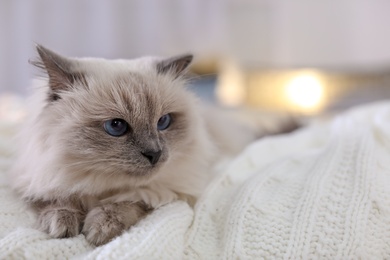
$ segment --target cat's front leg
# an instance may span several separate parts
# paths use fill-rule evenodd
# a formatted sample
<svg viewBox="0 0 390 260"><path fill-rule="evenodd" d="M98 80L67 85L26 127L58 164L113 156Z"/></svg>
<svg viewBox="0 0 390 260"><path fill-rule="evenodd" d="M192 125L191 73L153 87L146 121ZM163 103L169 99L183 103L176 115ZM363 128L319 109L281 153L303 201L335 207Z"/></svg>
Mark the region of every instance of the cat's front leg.
<svg viewBox="0 0 390 260"><path fill-rule="evenodd" d="M79 201L72 199L67 200L63 200L43 201L35 201L29 204L37 211L38 215L37 224L39 229L47 233L54 238L63 238L76 236L80 233L83 221L85 217L86 211Z"/></svg>
<svg viewBox="0 0 390 260"><path fill-rule="evenodd" d="M135 224L148 213L152 210L142 203L126 202L107 203L94 208L87 214L82 232L90 243L97 246L105 244L114 238L118 236Z"/></svg>

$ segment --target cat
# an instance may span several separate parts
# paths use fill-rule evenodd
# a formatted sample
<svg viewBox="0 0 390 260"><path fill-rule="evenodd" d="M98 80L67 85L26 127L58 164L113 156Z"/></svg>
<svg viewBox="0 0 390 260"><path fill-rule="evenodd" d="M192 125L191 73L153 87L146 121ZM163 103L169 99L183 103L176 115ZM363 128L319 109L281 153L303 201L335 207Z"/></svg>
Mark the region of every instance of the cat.
<svg viewBox="0 0 390 260"><path fill-rule="evenodd" d="M94 58L70 58L62 56L38 44L39 59L32 63L44 71L47 77L41 80L33 96L30 114L18 136L19 154L11 173L12 187L36 213L38 228L55 238L72 237L82 233L92 245L99 246L107 243L135 224L154 209L176 200L185 200L192 206L215 174L213 168L220 158L235 155L258 137L258 132L203 104L185 87L189 66L193 59L193 55L182 55L166 59L149 57L131 60L109 60ZM269 132L281 132L290 122L282 121L279 127Z"/></svg>

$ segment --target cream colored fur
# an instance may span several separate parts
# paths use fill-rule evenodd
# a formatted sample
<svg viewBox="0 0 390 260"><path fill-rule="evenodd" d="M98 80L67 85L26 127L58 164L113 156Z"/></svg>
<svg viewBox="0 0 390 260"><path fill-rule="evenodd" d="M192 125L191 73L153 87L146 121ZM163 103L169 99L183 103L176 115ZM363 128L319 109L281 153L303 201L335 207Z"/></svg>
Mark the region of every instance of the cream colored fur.
<svg viewBox="0 0 390 260"><path fill-rule="evenodd" d="M81 167L69 167L63 158L64 142L68 142L67 138L68 132L73 130L66 126L74 124L68 121L75 119L82 120L84 118L69 118L62 113L63 106L58 106L54 113L43 115L49 118L42 118L42 112L45 108L48 85L46 80L36 81L34 94L31 101L31 114L17 139L20 146L20 155L12 173L13 184L16 190L26 199L37 199L50 200L54 198L66 198L74 194L92 196L99 196L112 190L121 190L116 194L102 199L116 201L141 200L154 207L168 203L180 197L198 197L213 176L211 165L224 155L230 155L242 149L253 136L248 137L241 132L242 138L236 133L242 128L229 121L220 122L218 118L210 118L210 111L185 88L183 80L172 80L171 75L157 75L153 66L157 60L150 58L129 61L125 60L111 61L99 59L82 59L79 65L80 69L89 73L87 81L91 83L88 92L81 88L76 91L77 95L67 101L64 107L81 106L75 103L74 99L84 101L83 105L96 112L96 118L106 119L105 110L126 110L127 105L122 99L122 95L127 95L134 104L138 103L137 94L141 95L143 91L155 91L162 101L162 106L178 105L169 109L181 109L187 112L187 119L191 124L181 143L176 147L172 147L170 158L164 166L159 171L149 178L128 176L110 172L110 164L101 163L100 171L93 174L86 174L82 171L89 167L80 163ZM137 85L138 92L131 90L132 86L119 85L120 89L113 92L113 97L109 96L112 90L114 77L120 73L136 72L141 74L146 84L145 89ZM236 141L231 146L226 149L228 139ZM224 146L224 150L218 149L218 143ZM63 93L72 97L75 93ZM222 134L216 134L216 129L220 130ZM78 108L70 111L75 114ZM61 119L52 118L61 115ZM47 122L59 122L51 125ZM234 135L228 137L229 132Z"/></svg>
<svg viewBox="0 0 390 260"><path fill-rule="evenodd" d="M55 237L72 236L78 234L79 224L73 226L73 222L82 223L87 212L100 212L108 223L118 223L117 228L112 230L106 225L108 235L98 238L97 231L102 224L91 222L94 218L87 216L85 225L96 229L83 231L91 243L99 244L104 243L121 232L119 223L115 212L107 216L105 208L119 208L127 203L140 203L150 208L155 208L179 199L193 204L213 177L215 165L220 159L235 155L256 138L256 132L235 121L230 117L215 109L206 106L184 87L186 82L181 74L177 75L171 70L159 72L156 66L161 63L162 59L154 58L144 58L136 60L72 59L58 57L46 50L49 54L49 62L54 64L44 64L49 72L49 78L58 82L43 79L35 82L35 92L31 100L30 113L17 139L19 155L11 174L12 185L22 198L33 205L44 205L38 208L40 228ZM131 127L131 134L119 137L108 136L103 127L103 122L115 118L125 119ZM141 147L163 147L160 161L152 168L149 163L140 153ZM161 116L168 113L174 115L172 126L163 131L157 131L156 123ZM49 66L54 66L54 70L77 72L78 79L71 84L61 82L61 73L55 74ZM140 211L135 204L129 208L129 213ZM49 101L48 94L55 91L57 97ZM132 219L129 223L135 223L137 219Z"/></svg>

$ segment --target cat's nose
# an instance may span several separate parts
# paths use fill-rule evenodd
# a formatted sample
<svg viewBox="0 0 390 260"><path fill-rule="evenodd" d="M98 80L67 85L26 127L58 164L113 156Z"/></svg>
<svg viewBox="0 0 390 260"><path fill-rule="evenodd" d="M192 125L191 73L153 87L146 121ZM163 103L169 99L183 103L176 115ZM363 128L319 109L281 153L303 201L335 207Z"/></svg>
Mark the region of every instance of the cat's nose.
<svg viewBox="0 0 390 260"><path fill-rule="evenodd" d="M152 165L155 165L158 161L161 155L162 151L163 150L158 150L156 151L152 150L148 150L140 153L149 160Z"/></svg>

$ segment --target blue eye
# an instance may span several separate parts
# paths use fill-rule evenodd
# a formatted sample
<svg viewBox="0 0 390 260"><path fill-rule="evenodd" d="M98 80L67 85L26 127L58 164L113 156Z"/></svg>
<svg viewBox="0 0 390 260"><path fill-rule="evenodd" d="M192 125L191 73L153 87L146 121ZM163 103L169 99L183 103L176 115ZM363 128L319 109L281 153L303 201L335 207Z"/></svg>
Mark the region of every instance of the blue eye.
<svg viewBox="0 0 390 260"><path fill-rule="evenodd" d="M166 129L170 126L171 120L171 118L170 114L165 114L167 115L163 115L158 121L157 125L157 129L161 131Z"/></svg>
<svg viewBox="0 0 390 260"><path fill-rule="evenodd" d="M128 128L128 124L125 120L121 119L112 119L104 122L104 128L107 133L108 134L112 136L118 137L123 135L127 132Z"/></svg>

